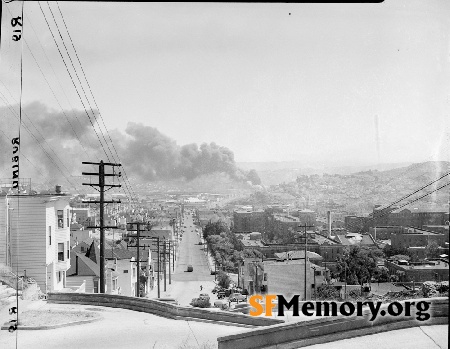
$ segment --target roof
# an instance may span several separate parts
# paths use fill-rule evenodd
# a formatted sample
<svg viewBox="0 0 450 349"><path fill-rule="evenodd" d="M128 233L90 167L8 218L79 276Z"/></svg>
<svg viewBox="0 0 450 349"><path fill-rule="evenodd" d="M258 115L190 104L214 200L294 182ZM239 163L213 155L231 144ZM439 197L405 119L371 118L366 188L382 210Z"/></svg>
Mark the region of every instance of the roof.
<svg viewBox="0 0 450 349"><path fill-rule="evenodd" d="M67 272L67 276L75 275L82 276L100 276L100 269L99 264L94 263L92 260L87 257L82 253L71 253L71 266Z"/></svg>
<svg viewBox="0 0 450 349"><path fill-rule="evenodd" d="M304 259L305 257L304 250L294 250L296 251L291 251L279 253L274 254L277 259L281 260L285 260L288 258L292 260L297 259ZM318 254L314 252L308 251L307 252L307 257L312 260L322 260L323 258Z"/></svg>
<svg viewBox="0 0 450 349"><path fill-rule="evenodd" d="M375 244L371 237L369 235L365 234L357 234L359 235L351 234L336 234L336 239L343 245L349 246L354 245L373 245Z"/></svg>

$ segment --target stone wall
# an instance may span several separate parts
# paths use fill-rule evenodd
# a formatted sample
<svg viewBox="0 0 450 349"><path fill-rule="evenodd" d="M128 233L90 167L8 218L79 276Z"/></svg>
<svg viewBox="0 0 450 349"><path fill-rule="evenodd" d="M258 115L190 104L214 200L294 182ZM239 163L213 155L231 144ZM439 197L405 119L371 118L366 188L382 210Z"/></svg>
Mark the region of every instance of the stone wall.
<svg viewBox="0 0 450 349"><path fill-rule="evenodd" d="M120 308L145 312L168 318L180 320L194 319L209 321L231 323L252 326L267 326L284 322L284 320L259 317L254 317L247 315L221 311L210 311L205 309L185 307L150 299L116 295L100 294L64 293L48 293L48 303L83 304Z"/></svg>

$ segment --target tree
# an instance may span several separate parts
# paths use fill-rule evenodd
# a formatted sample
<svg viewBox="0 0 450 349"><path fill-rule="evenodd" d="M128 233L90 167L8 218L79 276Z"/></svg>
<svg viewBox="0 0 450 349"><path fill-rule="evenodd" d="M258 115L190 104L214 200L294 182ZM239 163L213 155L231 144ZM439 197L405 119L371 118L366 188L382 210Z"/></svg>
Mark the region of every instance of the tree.
<svg viewBox="0 0 450 349"><path fill-rule="evenodd" d="M343 255L337 257L337 274L341 280L345 281L346 280L348 284L358 284L363 285L363 283L370 282L374 274L377 267L377 256L370 250L365 250L358 246L351 246L350 249L345 250Z"/></svg>
<svg viewBox="0 0 450 349"><path fill-rule="evenodd" d="M426 246L425 250L425 254L427 258L437 258L439 254L439 246L437 242L436 241L432 241Z"/></svg>
<svg viewBox="0 0 450 349"><path fill-rule="evenodd" d="M229 286L231 282L231 279L228 274L222 271L219 271L217 275L218 285L223 288L227 289Z"/></svg>
<svg viewBox="0 0 450 349"><path fill-rule="evenodd" d="M383 251L387 258L395 255L405 255L410 256L410 253L407 248L393 248L390 244L389 246L388 244L384 246Z"/></svg>
<svg viewBox="0 0 450 349"><path fill-rule="evenodd" d="M316 292L315 298L318 300L336 300L340 299L340 292L334 287L330 285L321 285L317 287Z"/></svg>
<svg viewBox="0 0 450 349"><path fill-rule="evenodd" d="M401 254L396 254L391 257L391 259L396 261L400 260L404 260L408 261L410 260L410 256Z"/></svg>
<svg viewBox="0 0 450 349"><path fill-rule="evenodd" d="M297 243L299 240L299 234L292 229L293 228L288 228L288 231L285 233L278 236L277 241L278 243L285 244Z"/></svg>
<svg viewBox="0 0 450 349"><path fill-rule="evenodd" d="M385 267L377 267L375 270L374 275L374 279L378 282L388 282L390 278L390 274L388 269Z"/></svg>

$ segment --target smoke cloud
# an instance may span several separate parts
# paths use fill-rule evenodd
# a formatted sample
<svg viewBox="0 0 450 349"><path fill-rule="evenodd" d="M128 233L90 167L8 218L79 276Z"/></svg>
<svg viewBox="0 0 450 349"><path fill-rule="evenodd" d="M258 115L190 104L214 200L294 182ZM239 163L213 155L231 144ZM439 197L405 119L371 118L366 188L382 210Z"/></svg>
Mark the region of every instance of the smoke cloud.
<svg viewBox="0 0 450 349"><path fill-rule="evenodd" d="M145 181L182 179L191 180L200 176L217 172L226 173L233 179L242 180L246 177L236 166L233 152L228 148L211 143L179 145L173 140L156 129L139 123L129 122L124 132L117 130L110 131L112 144L107 134L105 142L100 132L96 135L85 111L75 110L60 112L48 108L40 102L34 102L24 107L22 116L20 177L30 177L41 183L58 181L70 179L74 184L83 171L89 171L88 167L81 165L82 161L98 162L99 160L110 161L118 161L111 157L107 159L100 144L99 137L105 148L110 149L114 154L116 150L129 177L133 177ZM11 139L18 136L18 119L7 107L1 107L0 111L4 117L0 134L1 158L1 177L6 178L10 177L10 166L12 150ZM97 113L90 117L95 126L95 130L100 131L96 122Z"/></svg>

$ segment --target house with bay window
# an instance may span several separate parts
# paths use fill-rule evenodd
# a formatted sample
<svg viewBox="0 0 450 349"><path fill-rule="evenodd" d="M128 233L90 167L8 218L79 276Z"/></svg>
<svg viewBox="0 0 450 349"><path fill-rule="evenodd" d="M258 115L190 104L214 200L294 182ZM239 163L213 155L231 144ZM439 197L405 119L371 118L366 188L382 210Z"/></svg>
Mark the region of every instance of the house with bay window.
<svg viewBox="0 0 450 349"><path fill-rule="evenodd" d="M0 262L15 273L18 269L19 274L24 274L36 280L42 292L57 291L66 287L66 273L70 266L70 221L69 198L58 191L58 193L27 195L21 194L0 196Z"/></svg>

